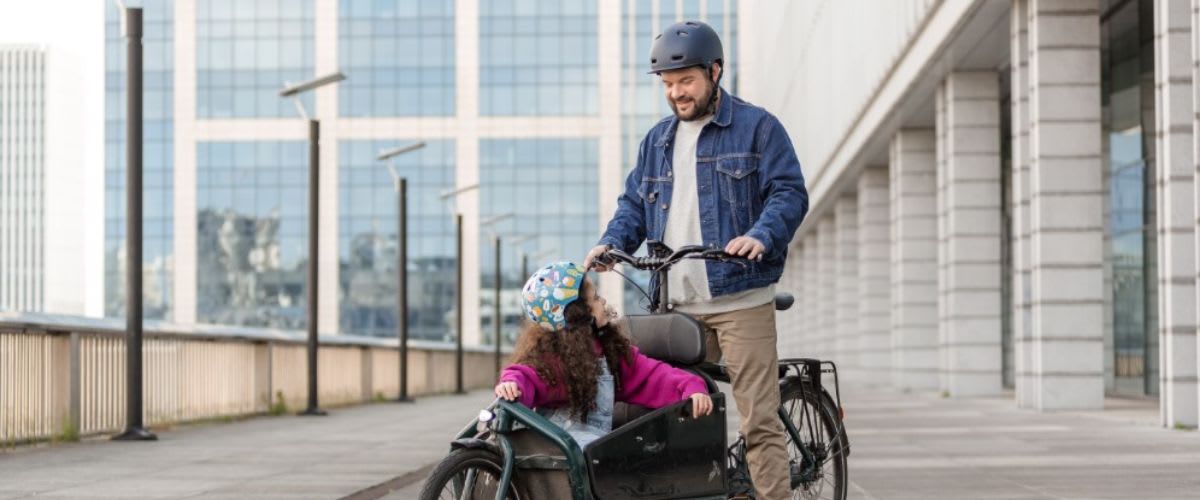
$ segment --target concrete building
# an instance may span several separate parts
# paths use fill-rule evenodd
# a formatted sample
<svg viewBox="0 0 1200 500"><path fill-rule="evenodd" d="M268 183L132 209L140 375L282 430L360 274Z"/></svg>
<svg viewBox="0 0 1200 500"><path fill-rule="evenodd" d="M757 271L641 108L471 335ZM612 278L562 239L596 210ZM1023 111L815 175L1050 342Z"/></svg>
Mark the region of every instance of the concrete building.
<svg viewBox="0 0 1200 500"><path fill-rule="evenodd" d="M97 316L102 313L102 171L102 90L97 85L102 76L100 5L82 6L66 18L54 15L54 6L25 2L5 7L6 14L0 21L0 310Z"/></svg>
<svg viewBox="0 0 1200 500"><path fill-rule="evenodd" d="M306 127L292 103L277 97L282 85L341 70L349 79L302 98L310 114L321 120L320 256L318 266L320 331L392 336L395 323L396 198L386 165L375 160L378 150L424 139L428 147L395 160L409 184L410 319L415 337L441 340L451 333L456 292L464 294L464 339L468 345L487 341L480 324L492 321L480 309L494 276L491 235L538 237L503 246L503 287L521 287L520 254L543 254L545 259L582 259L609 218L642 134L669 111L654 76L646 75L650 40L662 27L686 17L708 20L725 38L735 68L737 0L488 0L407 0L389 3L360 0L145 0L145 312L178 323L226 323L302 329L307 257ZM117 8L106 7L107 135L105 226L105 313L123 315L124 167L123 49ZM455 212L464 214L464 282L455 284ZM608 275L603 292L619 304L623 281ZM479 184L479 189L442 202L440 192ZM479 222L509 213L516 216L486 228Z"/></svg>
<svg viewBox="0 0 1200 500"><path fill-rule="evenodd" d="M848 379L906 389L937 391L952 398L1013 393L1016 405L1041 410L1100 408L1106 395L1160 399L1163 426L1197 426L1197 323L1197 117L1198 2L1185 0L906 0L874 2L824 0L807 2L765 1L742 10L741 93L779 115L796 145L810 187L812 210L790 248L803 262L790 267L782 288L802 291L795 311L784 314L781 349L784 355L812 355L838 360Z"/></svg>

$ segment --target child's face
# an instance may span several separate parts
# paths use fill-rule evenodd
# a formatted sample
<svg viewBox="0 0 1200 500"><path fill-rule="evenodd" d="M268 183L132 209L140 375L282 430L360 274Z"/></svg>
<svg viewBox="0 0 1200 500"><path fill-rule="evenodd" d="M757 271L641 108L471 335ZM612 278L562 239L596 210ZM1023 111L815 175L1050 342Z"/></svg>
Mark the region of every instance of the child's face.
<svg viewBox="0 0 1200 500"><path fill-rule="evenodd" d="M609 323L610 315L608 311L606 300L597 294L595 283L589 278L587 278L586 297L584 297L594 318L597 327L604 327Z"/></svg>

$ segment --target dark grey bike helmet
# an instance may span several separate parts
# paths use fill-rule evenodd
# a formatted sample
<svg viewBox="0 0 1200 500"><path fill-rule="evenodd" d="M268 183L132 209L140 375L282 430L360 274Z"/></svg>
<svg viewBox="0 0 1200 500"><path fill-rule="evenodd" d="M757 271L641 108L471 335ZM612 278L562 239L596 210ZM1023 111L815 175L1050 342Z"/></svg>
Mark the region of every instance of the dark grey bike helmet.
<svg viewBox="0 0 1200 500"><path fill-rule="evenodd" d="M717 33L708 25L699 21L684 21L670 26L654 39L650 53L651 69L650 74L657 74L663 71L685 68L693 66L700 66L710 71L713 63L723 63L723 48Z"/></svg>

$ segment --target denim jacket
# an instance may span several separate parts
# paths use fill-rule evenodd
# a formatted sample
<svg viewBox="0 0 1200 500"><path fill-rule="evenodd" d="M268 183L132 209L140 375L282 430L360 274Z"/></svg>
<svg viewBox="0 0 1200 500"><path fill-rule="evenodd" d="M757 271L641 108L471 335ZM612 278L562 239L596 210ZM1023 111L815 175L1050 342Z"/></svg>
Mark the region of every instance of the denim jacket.
<svg viewBox="0 0 1200 500"><path fill-rule="evenodd" d="M760 241L766 249L762 259L744 268L736 263L706 262L710 291L714 297L766 286L777 282L783 271L788 245L808 210L808 196L800 166L791 141L778 119L764 110L729 94L722 89L719 108L714 118L701 132L697 143L696 174L703 241L694 243L721 249L734 238L745 235ZM640 144L637 164L626 180L624 193L619 197L617 209L599 242L632 253L646 240L662 240L672 197L672 145L678 120L674 115L657 122Z"/></svg>

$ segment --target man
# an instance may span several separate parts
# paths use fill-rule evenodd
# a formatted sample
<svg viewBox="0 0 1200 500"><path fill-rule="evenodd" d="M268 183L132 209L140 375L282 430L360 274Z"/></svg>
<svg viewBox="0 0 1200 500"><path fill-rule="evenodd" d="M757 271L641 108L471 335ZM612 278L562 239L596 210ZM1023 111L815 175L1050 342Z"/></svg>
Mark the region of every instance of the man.
<svg viewBox="0 0 1200 500"><path fill-rule="evenodd" d="M615 214L598 245L589 252L584 264L606 272L610 266L596 260L610 247L633 253L645 239L658 240L672 248L695 244L716 247L751 260L749 265L688 259L675 266L669 276L669 300L674 310L695 316L709 328L708 355L711 362L724 358L731 376L734 398L743 417L739 431L747 438L750 473L760 500L791 499L786 438L776 412L779 404L774 303L774 285L782 274L789 243L809 207L800 166L789 138L776 117L720 89L724 49L715 31L705 23L690 21L672 25L654 40L651 52L651 73L659 75L674 115L658 122L641 142L637 165L628 177Z"/></svg>

